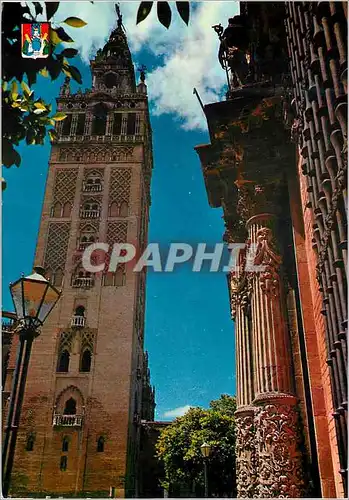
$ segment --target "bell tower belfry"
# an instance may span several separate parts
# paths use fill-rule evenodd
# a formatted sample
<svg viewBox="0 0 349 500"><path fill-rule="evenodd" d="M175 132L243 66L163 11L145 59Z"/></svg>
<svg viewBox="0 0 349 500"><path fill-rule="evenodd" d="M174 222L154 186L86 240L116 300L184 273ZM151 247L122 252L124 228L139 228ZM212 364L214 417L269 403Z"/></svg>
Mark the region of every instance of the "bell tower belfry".
<svg viewBox="0 0 349 500"><path fill-rule="evenodd" d="M82 255L85 248L93 242L118 243L134 243L141 251L147 242L152 164L152 144L146 87L142 70L140 83L136 85L134 69L120 12L118 21L106 44L91 62L93 84L90 90L72 93L67 78L57 99L58 109L68 116L57 125L58 138L52 147L35 258L35 264L43 266L49 279L62 290L62 296L34 344L30 365L12 478L11 494L39 493L49 495L65 494L71 496L137 496L137 462L142 414L154 414L154 398L147 399L148 408L142 408L142 392L145 380L149 381L147 358L143 350L146 271L134 273L131 266L119 265L115 272L90 273L82 266ZM11 369L6 384L11 385Z"/></svg>

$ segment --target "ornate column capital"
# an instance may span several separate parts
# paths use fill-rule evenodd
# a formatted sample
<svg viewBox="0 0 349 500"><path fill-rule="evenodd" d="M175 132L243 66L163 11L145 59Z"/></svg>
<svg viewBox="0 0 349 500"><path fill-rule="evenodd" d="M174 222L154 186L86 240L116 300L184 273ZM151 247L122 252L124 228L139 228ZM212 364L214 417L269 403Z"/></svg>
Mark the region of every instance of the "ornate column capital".
<svg viewBox="0 0 349 500"><path fill-rule="evenodd" d="M237 214L247 223L251 218L260 214L267 213L275 216L279 215L281 208L280 198L284 184L282 180L277 180L268 184L259 184L256 182L244 185L238 188L238 199L236 207Z"/></svg>

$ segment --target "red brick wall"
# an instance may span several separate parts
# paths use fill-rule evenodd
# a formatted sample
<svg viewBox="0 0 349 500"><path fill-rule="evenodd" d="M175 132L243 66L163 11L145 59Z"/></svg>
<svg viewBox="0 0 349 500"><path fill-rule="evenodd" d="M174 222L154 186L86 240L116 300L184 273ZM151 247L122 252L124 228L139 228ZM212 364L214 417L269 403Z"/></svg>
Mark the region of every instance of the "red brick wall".
<svg viewBox="0 0 349 500"><path fill-rule="evenodd" d="M326 363L327 356L326 347L324 318L321 313L322 305L322 300L316 277L316 270L317 258L312 246L312 228L313 222L311 210L306 207L308 196L305 179L301 171L301 158L298 167L298 180L290 181L291 205L293 228L296 251L296 259L301 300L306 350L311 389L311 394L315 428L322 493L322 497L343 497L343 488L339 471L338 447L336 442L334 422L332 414L333 410L330 381L329 369Z"/></svg>

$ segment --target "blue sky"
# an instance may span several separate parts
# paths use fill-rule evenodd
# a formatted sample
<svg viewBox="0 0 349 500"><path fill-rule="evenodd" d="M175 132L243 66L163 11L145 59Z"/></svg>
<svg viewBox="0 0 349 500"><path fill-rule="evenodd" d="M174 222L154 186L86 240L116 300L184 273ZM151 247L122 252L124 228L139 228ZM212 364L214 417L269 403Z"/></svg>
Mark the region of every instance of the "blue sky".
<svg viewBox="0 0 349 500"><path fill-rule="evenodd" d="M149 70L147 82L150 101L153 132L154 166L152 182L152 203L150 217L149 240L167 245L173 241L196 244L200 242L221 243L224 229L221 209L209 208L198 156L193 147L209 141L201 109L192 93L192 87L196 85L204 98L217 100L224 90L224 80L215 68L209 78L196 80L187 76L186 83L191 94L181 87L177 93L172 91L175 84L170 77L181 54L188 52L183 45L182 27L175 26L168 31L154 24L154 34L159 33L155 47L154 37L151 45L148 31L136 44L131 41L137 27L131 25L135 11L122 7L129 16L125 22L131 48L136 62L146 64ZM171 273L149 273L147 285L145 346L149 353L152 382L156 388L156 419L168 419L183 412L187 406L208 406L210 400L224 393L235 394L235 376L234 331L229 312L228 292L225 273L192 272L188 264ZM20 168L13 167L4 172L8 187L3 195L3 309L12 310L12 302L8 292L8 283L21 274L31 272L44 192L50 147L48 143L44 146L21 146L22 164ZM92 84L87 60L89 54L101 46L109 31L109 26L103 34L95 27L100 39L91 38L89 46L78 44L84 59L74 62L82 71L84 89ZM49 85L46 79L40 79L35 94L51 101L58 95L61 79ZM227 4L232 2L214 2L225 5L214 12L223 24L228 13ZM211 55L216 53L217 45L211 40L206 42ZM168 36L170 40L166 56L160 51ZM83 19L90 17L90 12L82 9L76 13ZM215 23L210 10L207 31ZM200 32L194 23L192 35L198 39ZM103 12L110 19L110 11L101 11L100 24ZM200 14L200 3L192 15ZM207 13L202 10L199 25ZM200 68L209 62L197 62ZM190 48L190 40L184 40Z"/></svg>

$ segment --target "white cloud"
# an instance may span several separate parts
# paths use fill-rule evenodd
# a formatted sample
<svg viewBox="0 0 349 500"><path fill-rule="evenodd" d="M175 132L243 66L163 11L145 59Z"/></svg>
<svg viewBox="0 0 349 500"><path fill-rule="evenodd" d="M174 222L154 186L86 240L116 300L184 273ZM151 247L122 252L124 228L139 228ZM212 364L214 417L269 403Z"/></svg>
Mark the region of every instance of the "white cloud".
<svg viewBox="0 0 349 500"><path fill-rule="evenodd" d="M172 13L172 23L168 31L158 22L156 12L156 4L154 4L151 13L145 21L136 26L136 17L139 1L120 2L129 43L134 60L138 62L138 55L141 49L146 49L155 56L155 67L150 70L147 75L148 90L153 114L171 113L180 120L183 129L206 129L206 122L197 98L193 94L193 88L196 87L204 104L219 100L226 82L226 77L217 60L218 38L211 25L221 23L225 25L228 18L238 13L238 1L213 1L197 3L188 27L183 22L176 11L175 5L171 1ZM66 27L67 31L74 39L81 52L82 58L87 61L105 42L110 32L116 26L116 15L113 2L96 2L92 4L88 2L62 2L53 20L59 22L70 16L80 17L89 24L83 28L77 29Z"/></svg>
<svg viewBox="0 0 349 500"><path fill-rule="evenodd" d="M175 409L164 412L164 417L167 418L173 418L180 417L186 414L191 407L190 405L184 405L186 406L175 408Z"/></svg>

